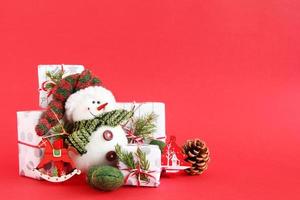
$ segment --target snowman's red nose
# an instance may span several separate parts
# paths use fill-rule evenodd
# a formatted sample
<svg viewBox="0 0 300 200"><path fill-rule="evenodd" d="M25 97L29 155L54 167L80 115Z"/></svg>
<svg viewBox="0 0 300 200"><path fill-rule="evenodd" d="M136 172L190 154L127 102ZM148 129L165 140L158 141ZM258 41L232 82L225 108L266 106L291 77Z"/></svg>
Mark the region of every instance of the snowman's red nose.
<svg viewBox="0 0 300 200"><path fill-rule="evenodd" d="M97 106L97 109L99 112L100 110L105 108L106 107L108 103L103 103L105 104L101 104L98 108Z"/></svg>

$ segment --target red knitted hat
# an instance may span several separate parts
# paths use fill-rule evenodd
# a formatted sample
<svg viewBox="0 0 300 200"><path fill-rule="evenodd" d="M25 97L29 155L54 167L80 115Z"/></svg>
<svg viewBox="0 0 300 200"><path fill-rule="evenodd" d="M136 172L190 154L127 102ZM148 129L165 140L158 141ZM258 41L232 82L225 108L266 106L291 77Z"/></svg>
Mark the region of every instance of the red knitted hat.
<svg viewBox="0 0 300 200"><path fill-rule="evenodd" d="M58 124L58 120L62 119L64 115L65 110L64 106L66 101L70 95L81 89L91 86L99 86L101 83L100 79L92 75L92 73L88 70L84 70L83 73L70 75L64 78L57 84L53 90L53 100L49 104L46 110L42 115L38 123L35 128L37 135L41 136L45 134L53 127Z"/></svg>

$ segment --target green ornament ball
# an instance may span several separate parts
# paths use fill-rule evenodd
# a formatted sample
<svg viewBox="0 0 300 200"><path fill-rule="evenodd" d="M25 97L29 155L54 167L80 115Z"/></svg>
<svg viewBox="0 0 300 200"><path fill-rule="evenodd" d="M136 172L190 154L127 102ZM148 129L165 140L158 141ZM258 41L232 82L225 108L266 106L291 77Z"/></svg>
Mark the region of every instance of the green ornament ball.
<svg viewBox="0 0 300 200"><path fill-rule="evenodd" d="M89 169L87 175L87 181L89 185L97 189L99 189L105 191L112 191L117 189L122 186L124 181L124 177L120 170L114 167L110 166L94 166Z"/></svg>
<svg viewBox="0 0 300 200"><path fill-rule="evenodd" d="M163 150L166 145L163 141L157 140L152 140L150 143L150 144L155 145L157 145L160 149L162 153L163 151Z"/></svg>

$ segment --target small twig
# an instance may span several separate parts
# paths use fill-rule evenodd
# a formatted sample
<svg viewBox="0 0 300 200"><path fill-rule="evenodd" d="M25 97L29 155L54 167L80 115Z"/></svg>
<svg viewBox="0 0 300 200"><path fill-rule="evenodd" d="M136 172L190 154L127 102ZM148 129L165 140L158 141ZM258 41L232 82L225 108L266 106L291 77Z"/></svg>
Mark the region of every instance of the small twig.
<svg viewBox="0 0 300 200"><path fill-rule="evenodd" d="M58 133L56 134L52 134L45 136L41 137L44 138L48 138L57 136L66 135L66 133Z"/></svg>
<svg viewBox="0 0 300 200"><path fill-rule="evenodd" d="M135 112L145 103L140 103L138 106L135 106L135 103L134 101L133 105L134 103L133 110L133 112ZM137 108L135 109L134 110L135 107Z"/></svg>
<svg viewBox="0 0 300 200"><path fill-rule="evenodd" d="M65 130L62 123L61 122L55 112L51 109L51 111L54 115L56 119L61 127L64 135L69 135Z"/></svg>

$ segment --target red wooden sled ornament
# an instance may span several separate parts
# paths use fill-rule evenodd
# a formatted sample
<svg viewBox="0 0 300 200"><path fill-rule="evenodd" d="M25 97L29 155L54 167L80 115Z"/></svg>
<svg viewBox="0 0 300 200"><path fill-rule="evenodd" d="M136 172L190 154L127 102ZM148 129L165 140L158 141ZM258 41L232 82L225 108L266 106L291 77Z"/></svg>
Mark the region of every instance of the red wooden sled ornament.
<svg viewBox="0 0 300 200"><path fill-rule="evenodd" d="M180 171L181 170L187 169L191 167L191 164L185 161L186 156L183 154L182 150L176 143L176 138L175 136L171 136L169 140L167 142L162 154L162 171L164 171L167 173L176 173Z"/></svg>
<svg viewBox="0 0 300 200"><path fill-rule="evenodd" d="M36 171L37 175L46 180L52 182L61 182L65 181L69 179L76 174L80 174L81 172L80 170L76 169L76 168L68 153L70 149L63 148L63 140L61 139L55 140L52 146L51 142L47 139L43 138L39 144L38 145L39 148L45 148L44 154L38 166L32 171ZM46 164L50 163L52 161L57 170L58 174L58 176L53 177L48 175L41 172L40 169L45 167ZM71 166L72 170L69 174L64 174L64 164L67 163Z"/></svg>

